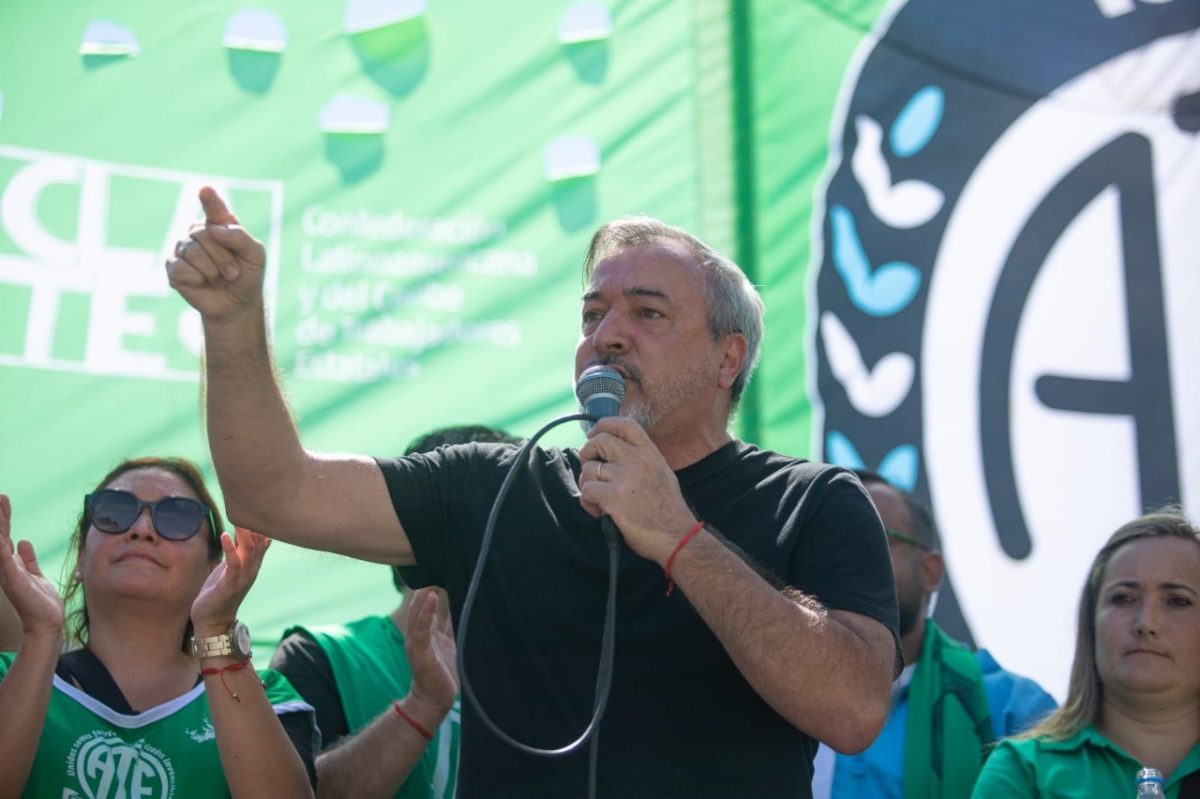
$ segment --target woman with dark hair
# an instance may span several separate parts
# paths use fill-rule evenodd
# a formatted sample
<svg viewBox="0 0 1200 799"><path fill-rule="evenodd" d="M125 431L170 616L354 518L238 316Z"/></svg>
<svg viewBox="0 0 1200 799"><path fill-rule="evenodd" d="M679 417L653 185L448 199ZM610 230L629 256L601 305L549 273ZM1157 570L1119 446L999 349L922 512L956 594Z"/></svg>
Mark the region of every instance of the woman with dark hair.
<svg viewBox="0 0 1200 799"><path fill-rule="evenodd" d="M249 634L236 619L238 609L255 579L270 540L251 532L221 533L221 518L196 466L181 458L144 458L120 462L84 499L84 508L70 542L65 602L40 569L31 543L23 540L15 549L10 536L11 510L8 498L0 494L0 585L24 627L19 651L0 656L0 796L311 797L313 723L311 710L279 675L250 669ZM64 627L73 649L63 653Z"/></svg>
<svg viewBox="0 0 1200 799"><path fill-rule="evenodd" d="M1023 736L1001 742L990 756L972 794L980 799L1015 797L1134 797L1137 773L1144 768L1158 769L1165 779L1166 798L1200 796L1200 638L1200 531L1172 508L1135 519L1116 531L1096 556L1085 583L1079 607L1076 647L1066 703Z"/></svg>

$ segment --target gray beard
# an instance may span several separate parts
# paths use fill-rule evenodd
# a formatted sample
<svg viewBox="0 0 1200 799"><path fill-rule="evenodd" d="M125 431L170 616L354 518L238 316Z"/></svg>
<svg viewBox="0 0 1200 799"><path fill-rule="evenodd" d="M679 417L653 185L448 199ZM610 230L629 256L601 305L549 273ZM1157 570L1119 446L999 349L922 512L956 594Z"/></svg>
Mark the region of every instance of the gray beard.
<svg viewBox="0 0 1200 799"><path fill-rule="evenodd" d="M650 430L658 420L658 416L644 399L635 406L623 411L622 415L632 420L645 430Z"/></svg>
<svg viewBox="0 0 1200 799"><path fill-rule="evenodd" d="M697 373L692 376L691 381L683 384L653 385L647 390L645 383L639 381L641 395L636 404L626 408L622 414L638 423L644 430L651 431L671 412L678 408L698 392L704 389L705 381L703 376Z"/></svg>

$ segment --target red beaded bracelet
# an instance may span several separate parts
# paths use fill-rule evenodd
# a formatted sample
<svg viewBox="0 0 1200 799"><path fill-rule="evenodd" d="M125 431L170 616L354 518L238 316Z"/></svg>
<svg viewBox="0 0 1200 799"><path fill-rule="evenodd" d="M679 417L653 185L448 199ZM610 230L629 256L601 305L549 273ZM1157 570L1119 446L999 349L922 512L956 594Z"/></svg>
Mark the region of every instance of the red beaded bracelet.
<svg viewBox="0 0 1200 799"><path fill-rule="evenodd" d="M236 703L240 703L240 698L237 692L235 692L226 684L224 673L240 670L250 665L251 661L249 658L220 668L215 667L203 668L200 671L202 675L219 675L222 683Z"/></svg>
<svg viewBox="0 0 1200 799"><path fill-rule="evenodd" d="M664 569L667 582L666 596L670 596L674 588L674 584L671 575L671 571L674 559L681 549L704 527L704 521L698 521L679 541L667 560Z"/></svg>
<svg viewBox="0 0 1200 799"><path fill-rule="evenodd" d="M434 735L416 720L402 709L400 702L397 700L393 702L393 707L397 715L406 721L421 735L427 740L432 740Z"/></svg>

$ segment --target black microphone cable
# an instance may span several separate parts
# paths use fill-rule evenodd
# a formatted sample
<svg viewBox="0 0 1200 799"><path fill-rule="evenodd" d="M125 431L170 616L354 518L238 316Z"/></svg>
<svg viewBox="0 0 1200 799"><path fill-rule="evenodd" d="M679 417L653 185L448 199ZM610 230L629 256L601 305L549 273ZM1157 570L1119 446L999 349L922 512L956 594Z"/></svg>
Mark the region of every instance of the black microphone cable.
<svg viewBox="0 0 1200 799"><path fill-rule="evenodd" d="M575 740L557 749L544 749L521 742L503 731L488 715L472 689L465 665L466 640L470 617L490 547L500 509L518 473L518 468L531 459L537 441L547 432L562 424L574 421L597 422L602 417L585 413L575 413L558 417L541 428L521 447L497 493L486 523L475 568L469 585L458 625L457 642L457 663L462 691L486 727L506 744L526 754L547 757L564 756L577 750L590 739L588 798L595 799L598 762L599 727L605 711L611 687L615 646L615 624L620 532L606 515L601 524L608 550L609 574L605 616L597 674L592 717L586 728Z"/></svg>

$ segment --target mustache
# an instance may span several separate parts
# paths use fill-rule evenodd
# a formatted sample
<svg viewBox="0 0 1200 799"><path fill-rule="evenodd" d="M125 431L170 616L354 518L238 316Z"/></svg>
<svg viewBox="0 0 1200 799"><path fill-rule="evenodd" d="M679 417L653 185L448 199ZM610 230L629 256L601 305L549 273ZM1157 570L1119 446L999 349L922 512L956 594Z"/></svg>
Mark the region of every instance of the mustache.
<svg viewBox="0 0 1200 799"><path fill-rule="evenodd" d="M640 370L636 366L630 365L622 355L604 355L589 362L585 370L594 366L608 366L617 368L631 380L640 384L642 382Z"/></svg>

